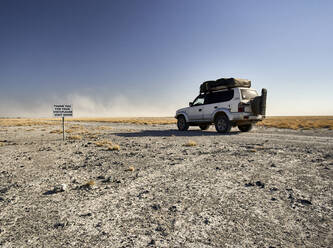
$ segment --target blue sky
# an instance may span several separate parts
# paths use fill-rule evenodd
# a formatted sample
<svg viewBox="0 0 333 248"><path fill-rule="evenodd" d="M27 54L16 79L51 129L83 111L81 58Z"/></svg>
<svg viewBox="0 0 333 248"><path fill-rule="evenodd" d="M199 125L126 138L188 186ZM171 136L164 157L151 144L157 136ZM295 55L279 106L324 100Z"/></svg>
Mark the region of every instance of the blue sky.
<svg viewBox="0 0 333 248"><path fill-rule="evenodd" d="M268 115L333 115L333 67L333 1L281 1L265 0L261 1L185 0L141 0L97 1L49 0L31 1L1 0L0 5L0 116L51 116L51 104L56 103L73 103L76 116L172 116L177 108L185 106L198 94L200 82L221 77L237 77L251 79L253 87L259 90L264 87L268 89Z"/></svg>

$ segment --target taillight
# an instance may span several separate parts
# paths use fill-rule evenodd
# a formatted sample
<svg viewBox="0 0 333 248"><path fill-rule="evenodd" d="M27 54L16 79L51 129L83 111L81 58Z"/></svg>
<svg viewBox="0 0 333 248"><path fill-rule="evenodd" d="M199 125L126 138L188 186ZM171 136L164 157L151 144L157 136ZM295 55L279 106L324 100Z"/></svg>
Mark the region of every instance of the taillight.
<svg viewBox="0 0 333 248"><path fill-rule="evenodd" d="M241 103L239 103L238 108L238 112L244 112L244 105Z"/></svg>

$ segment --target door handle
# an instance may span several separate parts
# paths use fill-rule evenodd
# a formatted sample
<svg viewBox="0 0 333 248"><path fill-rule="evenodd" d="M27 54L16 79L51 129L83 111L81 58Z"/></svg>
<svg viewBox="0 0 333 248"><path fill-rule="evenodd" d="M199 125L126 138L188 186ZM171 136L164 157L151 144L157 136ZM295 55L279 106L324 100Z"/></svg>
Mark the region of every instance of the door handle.
<svg viewBox="0 0 333 248"><path fill-rule="evenodd" d="M215 109L219 107L218 106L214 106Z"/></svg>
<svg viewBox="0 0 333 248"><path fill-rule="evenodd" d="M203 110L201 109L198 110L199 112Z"/></svg>

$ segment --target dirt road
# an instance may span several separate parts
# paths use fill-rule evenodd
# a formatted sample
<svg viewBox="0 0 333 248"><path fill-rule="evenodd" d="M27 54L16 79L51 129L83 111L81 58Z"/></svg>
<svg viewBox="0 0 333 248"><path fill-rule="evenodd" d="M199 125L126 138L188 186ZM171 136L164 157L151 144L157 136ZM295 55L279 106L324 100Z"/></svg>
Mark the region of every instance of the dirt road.
<svg viewBox="0 0 333 248"><path fill-rule="evenodd" d="M60 133L49 133L57 127L49 126L0 128L0 229L0 247L295 247L333 247L333 131L323 129L298 131L276 129L258 128L249 133L240 133L235 130L229 135L218 135L213 128L203 132L194 127L186 132L175 131L175 125L152 125L111 124L79 123L85 127L85 131L74 130L70 135L77 140L62 141ZM118 151L104 141L121 146Z"/></svg>

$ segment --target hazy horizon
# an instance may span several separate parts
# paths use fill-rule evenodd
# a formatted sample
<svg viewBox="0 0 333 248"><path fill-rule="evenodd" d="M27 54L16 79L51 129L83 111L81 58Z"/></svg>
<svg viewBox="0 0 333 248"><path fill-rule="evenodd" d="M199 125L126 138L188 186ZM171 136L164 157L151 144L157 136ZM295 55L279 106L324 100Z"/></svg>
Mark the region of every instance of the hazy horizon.
<svg viewBox="0 0 333 248"><path fill-rule="evenodd" d="M73 103L74 117L96 117L173 116L178 108L185 107L198 95L200 85L203 81L226 77L246 78L252 80L252 87L260 92L262 88L268 88L267 116L333 115L332 99L333 85L333 74L331 56L333 52L333 35L330 31L333 20L333 1L222 1L214 0L154 1L150 0L134 1L79 1L5 0L0 2L0 117L52 117L52 104Z"/></svg>

